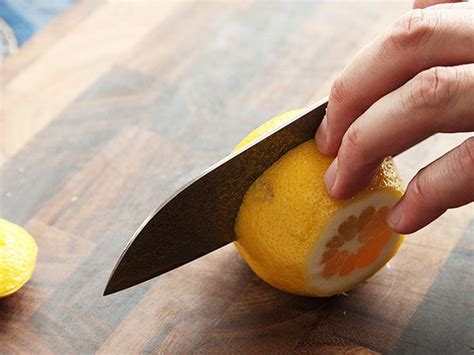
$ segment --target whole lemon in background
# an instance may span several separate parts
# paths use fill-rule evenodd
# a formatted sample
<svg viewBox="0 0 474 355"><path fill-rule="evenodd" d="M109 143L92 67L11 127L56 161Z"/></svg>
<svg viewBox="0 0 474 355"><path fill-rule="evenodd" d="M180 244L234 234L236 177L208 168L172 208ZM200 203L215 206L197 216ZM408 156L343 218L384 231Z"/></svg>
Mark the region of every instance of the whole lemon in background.
<svg viewBox="0 0 474 355"><path fill-rule="evenodd" d="M235 245L242 256L257 275L274 287L287 292L311 296L329 296L344 292L362 282L374 274L393 257L403 241L403 237L391 231L385 221L389 209L403 194L402 182L392 159L388 157L382 164L372 184L353 198L345 200L335 200L328 195L322 178L333 159L318 152L314 139L310 140L289 151L264 172L248 189L241 204L235 224L236 240ZM270 120L249 134L235 149L239 149L274 128L292 118L303 110L294 110Z"/></svg>
<svg viewBox="0 0 474 355"><path fill-rule="evenodd" d="M4 219L0 219L0 298L10 295L20 289L30 278L34 270L38 248L32 236L24 229Z"/></svg>

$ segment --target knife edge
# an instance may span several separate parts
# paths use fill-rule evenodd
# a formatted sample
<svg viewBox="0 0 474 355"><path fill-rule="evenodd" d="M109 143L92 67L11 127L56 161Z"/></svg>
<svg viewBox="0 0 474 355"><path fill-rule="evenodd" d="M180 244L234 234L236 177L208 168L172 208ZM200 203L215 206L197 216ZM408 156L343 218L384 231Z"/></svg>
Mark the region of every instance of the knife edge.
<svg viewBox="0 0 474 355"><path fill-rule="evenodd" d="M179 189L162 203L140 226L126 245L108 280L104 293L106 295L119 291L157 276L198 258L235 240L233 225L244 194L255 180L272 164L288 151L301 143L313 137L325 113L327 102L327 96L297 115L292 119L270 131L258 139L214 164Z"/></svg>

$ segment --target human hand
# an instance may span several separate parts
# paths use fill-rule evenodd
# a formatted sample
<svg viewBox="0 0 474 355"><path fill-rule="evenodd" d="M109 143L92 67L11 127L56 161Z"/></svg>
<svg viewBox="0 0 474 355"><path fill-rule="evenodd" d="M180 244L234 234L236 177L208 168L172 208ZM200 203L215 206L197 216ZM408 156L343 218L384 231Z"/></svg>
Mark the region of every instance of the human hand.
<svg viewBox="0 0 474 355"><path fill-rule="evenodd" d="M325 180L329 194L335 198L348 198L363 189L370 181L384 157L400 153L431 135L440 132L468 132L474 130L474 6L469 3L435 5L425 9L416 9L405 15L383 35L377 38L358 53L335 81L331 90L326 117L317 132L316 141L321 152L328 155L337 156L325 175ZM423 227L448 210L474 201L474 137L470 137L462 144L419 171L409 184L403 197L392 209L388 218L389 225L398 233L411 233ZM415 6L420 5L421 1L416 1Z"/></svg>
<svg viewBox="0 0 474 355"><path fill-rule="evenodd" d="M436 5L436 4L451 3L461 2L464 0L414 0L413 7L414 9L421 8L419 9L425 8L429 6Z"/></svg>

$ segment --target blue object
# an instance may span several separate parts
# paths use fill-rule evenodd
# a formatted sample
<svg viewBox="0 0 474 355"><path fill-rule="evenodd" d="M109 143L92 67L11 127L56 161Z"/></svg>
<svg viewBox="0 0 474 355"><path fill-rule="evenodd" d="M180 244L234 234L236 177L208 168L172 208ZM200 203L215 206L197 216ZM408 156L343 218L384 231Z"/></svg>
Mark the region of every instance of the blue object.
<svg viewBox="0 0 474 355"><path fill-rule="evenodd" d="M56 16L71 6L76 0L0 0L0 16L13 30L19 46L23 45L31 36L45 26Z"/></svg>

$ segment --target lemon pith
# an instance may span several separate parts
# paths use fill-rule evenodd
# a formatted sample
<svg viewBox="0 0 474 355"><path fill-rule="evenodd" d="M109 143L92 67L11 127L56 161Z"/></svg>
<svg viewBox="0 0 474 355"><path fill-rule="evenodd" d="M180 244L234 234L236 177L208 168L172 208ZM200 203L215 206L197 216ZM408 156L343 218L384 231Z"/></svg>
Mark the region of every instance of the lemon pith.
<svg viewBox="0 0 474 355"><path fill-rule="evenodd" d="M314 140L310 140L289 151L262 174L246 192L235 223L236 240L235 245L242 256L257 275L276 288L296 294L316 296L328 296L346 291L374 274L395 254L402 241L403 237L391 231L385 223L387 211L402 195L404 189L392 159L385 160L371 185L351 199L337 200L330 198L323 183L323 176L332 159L319 153ZM296 110L267 121L265 129L250 134L251 139L244 139L244 145L300 112Z"/></svg>
<svg viewBox="0 0 474 355"><path fill-rule="evenodd" d="M26 230L4 219L0 219L0 298L8 296L19 290L30 278L33 272L38 248L34 240Z"/></svg>

